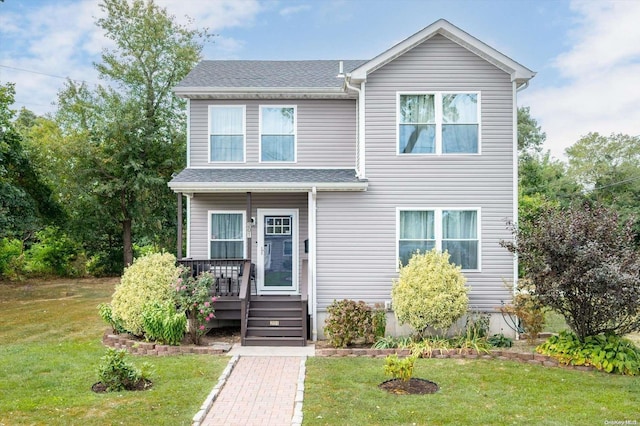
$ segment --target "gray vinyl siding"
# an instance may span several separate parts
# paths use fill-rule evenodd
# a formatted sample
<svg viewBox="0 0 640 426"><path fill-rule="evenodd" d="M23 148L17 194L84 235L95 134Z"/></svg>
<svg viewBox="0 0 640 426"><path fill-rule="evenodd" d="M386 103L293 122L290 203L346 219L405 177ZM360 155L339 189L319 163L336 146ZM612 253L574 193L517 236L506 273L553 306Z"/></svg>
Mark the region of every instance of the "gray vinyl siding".
<svg viewBox="0 0 640 426"><path fill-rule="evenodd" d="M223 194L195 194L190 200L190 224L189 229L190 247L189 256L194 259L208 259L208 212L212 210L229 210L246 211L246 203L247 199L245 193L225 193ZM272 209L276 208L289 209L299 209L299 259L307 258L304 252L304 240L308 238L308 193L288 193L284 194L252 193L252 217L257 217L257 209ZM256 261L256 246L257 242L256 227L253 227L252 256L254 264Z"/></svg>
<svg viewBox="0 0 640 426"><path fill-rule="evenodd" d="M300 100L293 99L276 101L266 100L190 100L190 124L190 167L289 167L312 168L354 168L356 160L356 109L354 100ZM259 114L260 105L295 105L297 109L297 163L259 163ZM208 155L209 132L208 125L208 105L230 105L246 105L246 163L208 163Z"/></svg>
<svg viewBox="0 0 640 426"><path fill-rule="evenodd" d="M320 311L335 299L349 298L374 303L389 300L392 281L396 276L396 212L398 207L449 208L479 208L481 212L481 272L464 272L471 288L470 304L473 309L492 311L511 296L507 287L513 280L513 257L499 245L499 240L511 238L504 221L513 217L513 91L509 75L486 61L442 36L437 35L372 73L366 81L366 176L369 180L368 191L361 193L318 193L317 234L317 292ZM481 93L481 155L396 155L396 110L397 92L472 91Z"/></svg>

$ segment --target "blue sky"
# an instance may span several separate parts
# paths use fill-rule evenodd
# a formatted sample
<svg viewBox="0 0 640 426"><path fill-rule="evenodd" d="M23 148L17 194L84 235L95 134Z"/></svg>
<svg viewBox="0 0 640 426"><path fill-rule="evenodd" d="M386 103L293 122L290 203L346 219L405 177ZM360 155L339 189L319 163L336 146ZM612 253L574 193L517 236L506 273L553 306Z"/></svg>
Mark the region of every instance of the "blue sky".
<svg viewBox="0 0 640 426"><path fill-rule="evenodd" d="M205 59L369 59L440 18L444 18L460 28L538 73L527 89L519 94L519 105L531 107L532 114L541 124L548 137L546 147L560 159L565 149L587 132L640 134L640 0L595 0L581 1L559 0L458 0L442 1L420 0L155 0L183 23L185 13L195 20L195 26L206 27L218 35L204 50ZM56 94L64 82L64 77L95 83L99 80L91 63L99 61L101 49L110 45L94 24L94 17L100 16L99 0L5 0L0 6L0 83L15 82L17 86L16 109L24 106L40 114L55 111Z"/></svg>

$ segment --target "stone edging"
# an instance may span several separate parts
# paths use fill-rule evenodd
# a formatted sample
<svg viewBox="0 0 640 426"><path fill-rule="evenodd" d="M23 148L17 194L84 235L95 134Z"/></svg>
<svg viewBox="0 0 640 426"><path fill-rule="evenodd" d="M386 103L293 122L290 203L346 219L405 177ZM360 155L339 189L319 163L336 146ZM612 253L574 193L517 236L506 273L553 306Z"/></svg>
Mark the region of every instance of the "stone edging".
<svg viewBox="0 0 640 426"><path fill-rule="evenodd" d="M151 342L147 342L130 339L126 335L104 334L102 341L104 345L110 347L118 349L126 349L130 354L137 355L146 355L161 356L185 354L202 354L217 355L224 354L230 350L230 345L226 344L222 345L204 346L175 346L158 344Z"/></svg>
<svg viewBox="0 0 640 426"><path fill-rule="evenodd" d="M484 359L507 360L548 367L558 367L575 370L584 371L598 371L593 366L573 366L560 364L557 360L549 356L535 353L526 353L497 350L493 350L488 353L479 353L472 349L464 350L457 349L447 350L434 349L430 353L424 352L422 358L431 358L444 359L448 358L459 359ZM379 349L357 348L338 349L328 348L326 349L316 349L315 355L319 357L369 357L382 358L388 355L396 354L399 356L409 356L411 353L409 349Z"/></svg>
<svg viewBox="0 0 640 426"><path fill-rule="evenodd" d="M225 369L220 376L216 385L205 400L199 410L193 418L192 421L192 426L200 426L206 417L218 395L224 386L239 358L237 354L230 359Z"/></svg>
<svg viewBox="0 0 640 426"><path fill-rule="evenodd" d="M306 375L306 357L303 357L300 363L299 372L297 382L296 394L294 402L294 413L292 419L291 426L301 426L303 419L303 411L304 387L304 383Z"/></svg>

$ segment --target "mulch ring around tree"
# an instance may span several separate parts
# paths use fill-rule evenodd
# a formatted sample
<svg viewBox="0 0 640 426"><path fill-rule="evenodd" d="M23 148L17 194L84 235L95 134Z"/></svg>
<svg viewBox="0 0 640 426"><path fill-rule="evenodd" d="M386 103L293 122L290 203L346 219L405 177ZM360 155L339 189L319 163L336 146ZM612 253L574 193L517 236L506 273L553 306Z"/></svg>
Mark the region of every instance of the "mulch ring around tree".
<svg viewBox="0 0 640 426"><path fill-rule="evenodd" d="M152 381L147 379L142 379L131 385L126 387L125 390L130 391L142 391L150 389L153 385ZM107 387L104 383L98 382L92 385L91 390L96 393L104 393L108 392Z"/></svg>
<svg viewBox="0 0 640 426"><path fill-rule="evenodd" d="M439 386L434 382L428 380L417 378L412 378L405 382L400 379L390 379L378 385L379 388L385 390L390 393L400 395L408 395L406 394L416 395L433 394L439 390Z"/></svg>

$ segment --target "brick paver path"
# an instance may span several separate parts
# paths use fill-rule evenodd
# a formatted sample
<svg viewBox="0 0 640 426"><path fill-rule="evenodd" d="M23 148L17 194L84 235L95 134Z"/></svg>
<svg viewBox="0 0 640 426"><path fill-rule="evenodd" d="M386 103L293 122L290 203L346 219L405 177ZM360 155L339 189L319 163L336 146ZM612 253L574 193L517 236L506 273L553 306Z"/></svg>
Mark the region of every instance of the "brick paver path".
<svg viewBox="0 0 640 426"><path fill-rule="evenodd" d="M277 426L291 425L299 371L302 357L240 357L232 372L202 424L204 426L216 426L220 425L229 426L247 426L251 425L262 426L272 425Z"/></svg>

